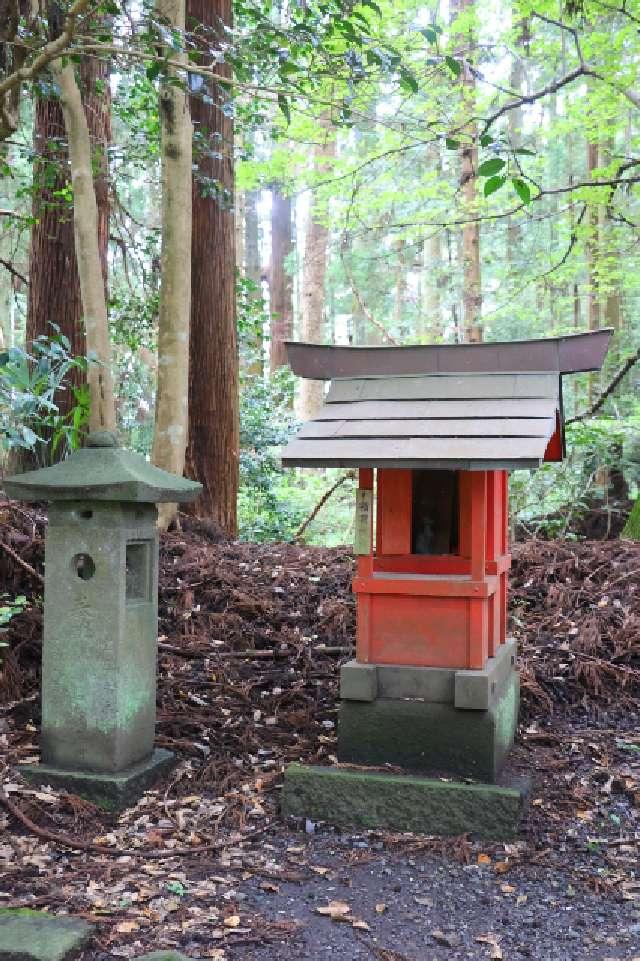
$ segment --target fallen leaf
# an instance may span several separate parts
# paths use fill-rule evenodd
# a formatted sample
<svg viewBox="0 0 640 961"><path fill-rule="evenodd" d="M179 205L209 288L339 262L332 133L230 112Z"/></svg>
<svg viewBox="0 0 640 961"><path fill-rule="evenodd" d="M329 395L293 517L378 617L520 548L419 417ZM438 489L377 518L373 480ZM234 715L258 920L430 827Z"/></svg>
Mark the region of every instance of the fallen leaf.
<svg viewBox="0 0 640 961"><path fill-rule="evenodd" d="M440 945L448 947L457 947L460 943L460 938L456 933L446 934L440 930L431 931L431 937Z"/></svg>
<svg viewBox="0 0 640 961"><path fill-rule="evenodd" d="M140 926L136 921L131 920L120 922L116 927L116 931L119 933L130 933L134 931L139 930Z"/></svg>
<svg viewBox="0 0 640 961"><path fill-rule="evenodd" d="M499 861L494 865L494 869L496 873L501 874L505 873L509 870L511 866L509 862L505 861Z"/></svg>
<svg viewBox="0 0 640 961"><path fill-rule="evenodd" d="M264 882L260 883L260 889L268 893L272 893L277 894L280 890L279 886L270 882Z"/></svg>
<svg viewBox="0 0 640 961"><path fill-rule="evenodd" d="M351 922L352 927L356 929L370 931L370 926L364 920L356 919Z"/></svg>
<svg viewBox="0 0 640 961"><path fill-rule="evenodd" d="M237 915L232 915L224 918L223 923L224 926L230 928L237 928L240 924L240 917Z"/></svg>
<svg viewBox="0 0 640 961"><path fill-rule="evenodd" d="M350 906L346 902L331 900L327 906L320 906L316 908L316 913L326 916L328 916L333 920L338 921L346 919L351 910Z"/></svg>
<svg viewBox="0 0 640 961"><path fill-rule="evenodd" d="M388 906L384 903L380 903L375 905L375 910L376 914L380 915L386 912Z"/></svg>
<svg viewBox="0 0 640 961"><path fill-rule="evenodd" d="M491 864L491 857L484 853L480 853L477 858L478 865L487 865Z"/></svg>
<svg viewBox="0 0 640 961"><path fill-rule="evenodd" d="M515 893L516 889L514 886L505 883L500 886L502 893L509 895Z"/></svg>
<svg viewBox="0 0 640 961"><path fill-rule="evenodd" d="M480 935L476 936L475 941L481 943L485 943L491 947L490 957L491 961L502 961L503 957L503 954L495 935L491 934L484 935Z"/></svg>
<svg viewBox="0 0 640 961"><path fill-rule="evenodd" d="M322 876L327 875L331 869L327 867L322 866L310 865L311 871Z"/></svg>

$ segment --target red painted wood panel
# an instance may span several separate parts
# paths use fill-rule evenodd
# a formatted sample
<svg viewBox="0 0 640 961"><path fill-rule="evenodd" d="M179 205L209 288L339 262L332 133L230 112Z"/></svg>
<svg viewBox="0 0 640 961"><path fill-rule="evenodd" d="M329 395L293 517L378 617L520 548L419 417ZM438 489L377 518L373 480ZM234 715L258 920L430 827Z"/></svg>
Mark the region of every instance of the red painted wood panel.
<svg viewBox="0 0 640 961"><path fill-rule="evenodd" d="M411 553L412 489L412 471L408 469L378 469L378 486L377 549L379 554L401 554L406 555Z"/></svg>
<svg viewBox="0 0 640 961"><path fill-rule="evenodd" d="M468 662L468 601L432 597L426 605L422 598L377 595L371 598L369 657L371 662L383 664L402 664L414 666L453 667L466 667Z"/></svg>

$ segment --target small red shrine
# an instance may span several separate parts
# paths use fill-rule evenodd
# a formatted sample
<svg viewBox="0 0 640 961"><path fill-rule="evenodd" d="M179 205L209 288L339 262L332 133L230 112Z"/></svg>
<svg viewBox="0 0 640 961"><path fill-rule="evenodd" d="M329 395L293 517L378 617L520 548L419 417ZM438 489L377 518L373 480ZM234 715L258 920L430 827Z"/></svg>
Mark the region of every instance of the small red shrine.
<svg viewBox="0 0 640 961"><path fill-rule="evenodd" d="M358 569L352 585L357 598L357 658L342 670L339 758L364 763L400 763L410 769L438 768L495 780L515 731L518 696L515 645L507 638L507 586L509 566L508 473L515 469L535 469L546 461L561 461L565 452L562 375L601 368L612 332L607 329L579 335L521 342L399 347L333 347L288 343L288 357L296 375L331 381L322 411L293 438L283 452L283 465L358 468L355 540ZM479 740L471 727L489 732Z"/></svg>

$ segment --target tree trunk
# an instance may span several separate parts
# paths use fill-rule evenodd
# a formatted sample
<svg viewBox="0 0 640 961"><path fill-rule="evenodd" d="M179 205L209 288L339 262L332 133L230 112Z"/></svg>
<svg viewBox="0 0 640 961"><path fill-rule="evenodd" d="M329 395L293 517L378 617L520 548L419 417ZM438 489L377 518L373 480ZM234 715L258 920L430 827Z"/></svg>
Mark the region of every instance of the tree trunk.
<svg viewBox="0 0 640 961"><path fill-rule="evenodd" d="M171 83L171 74L161 85L159 98L162 186L161 215L162 226L161 257L161 284L158 326L158 368L152 460L156 466L181 476L184 469L188 422L189 352L189 333L191 282L191 192L192 130L187 96L181 85ZM185 25L185 0L156 0L155 13L160 20L182 32ZM175 505L160 505L159 526L166 528L175 514Z"/></svg>
<svg viewBox="0 0 640 961"><path fill-rule="evenodd" d="M270 367L272 372L287 363L284 341L292 337L293 326L293 286L291 274L285 265L293 250L292 233L292 210L291 199L283 195L276 185L272 190L271 236L271 263L269 275L271 324Z"/></svg>
<svg viewBox="0 0 640 961"><path fill-rule="evenodd" d="M35 103L34 130L34 166L33 223L30 250L30 283L28 295L26 333L27 344L42 335L52 335L54 323L69 340L71 354L85 357L87 350L82 314L82 304L75 249L73 210L65 196L71 181L64 117L59 99L37 97ZM84 110L91 140L95 198L97 206L97 242L103 281L106 289L109 227L108 164L107 148L111 138L110 102L107 65L98 58L84 58L80 70ZM61 392L56 401L62 414L67 414L74 405L73 394L69 390ZM76 387L81 383L80 375L75 371L69 381Z"/></svg>
<svg viewBox="0 0 640 961"><path fill-rule="evenodd" d="M244 221L244 236L245 276L256 288L255 296L262 306L263 304L261 259L260 255L258 204L260 193L256 190L246 192L244 207L245 216ZM252 345L252 353L255 358L252 362L249 369L250 373L256 376L262 376L264 372L264 343L263 326L255 333L255 339Z"/></svg>
<svg viewBox="0 0 640 961"><path fill-rule="evenodd" d="M600 226L598 210L597 206L589 206L587 214L587 233L586 248L587 270L587 322L589 330L597 330L601 324L600 296L599 285L599 258L600 246L599 242ZM599 149L598 144L589 142L587 146L587 179L591 179L599 163ZM593 401L596 381L594 374L590 373L588 378L589 390L588 402L590 406Z"/></svg>
<svg viewBox="0 0 640 961"><path fill-rule="evenodd" d="M306 234L303 272L301 340L311 343L323 343L324 337L325 282L327 263L329 232L326 220L327 208L316 199L310 211ZM313 419L320 412L324 397L324 382L305 379L300 382L299 407L300 418L304 421ZM321 120L322 141L314 147L314 171L320 178L329 170L331 161L336 156L336 142L330 128L331 121L329 115L324 115Z"/></svg>
<svg viewBox="0 0 640 961"><path fill-rule="evenodd" d="M483 341L483 332L481 316L482 300L480 246L480 222L473 219L478 213L477 186L477 168L478 164L477 127L474 119L469 119L464 125L462 132L460 179L464 213L469 219L462 229L463 293L463 340L471 343ZM467 57L462 64L462 89L461 106L465 118L472 118L476 110L476 81L469 68L468 61L476 45L474 32L469 30ZM456 0L457 13L463 13L473 5L473 0Z"/></svg>
<svg viewBox="0 0 640 961"><path fill-rule="evenodd" d="M424 240L422 255L421 284L421 303L420 318L417 331L419 343L436 343L441 341L444 335L442 319L442 290L444 282L442 267L442 239L440 229L431 228L430 233ZM435 172L438 177L442 177L442 163L437 145L428 145L426 156L427 164Z"/></svg>
<svg viewBox="0 0 640 961"><path fill-rule="evenodd" d="M98 209L92 174L92 155L90 135L80 92L72 63L54 62L51 71L59 86L61 103L67 135L73 193L73 213L76 260L79 278L87 355L95 361L89 366L88 379L91 401L89 424L91 430L116 430L111 349L105 287L100 254Z"/></svg>
<svg viewBox="0 0 640 961"><path fill-rule="evenodd" d="M206 98L194 93L191 97L191 112L197 140L205 147L196 158L197 168L193 177L193 223L191 241L191 338L189 376L189 439L187 453L187 475L203 484L203 492L193 508L196 514L213 522L222 533L233 538L237 532L237 499L239 479L239 421L238 354L235 311L235 234L233 204L234 180L233 157L233 122L225 108L229 95L219 86L212 82ZM187 23L202 26L206 48L218 47L225 41L223 28L232 24L232 0L187 0ZM231 66L216 62L216 72L231 77ZM202 62L208 65L212 59L204 55Z"/></svg>

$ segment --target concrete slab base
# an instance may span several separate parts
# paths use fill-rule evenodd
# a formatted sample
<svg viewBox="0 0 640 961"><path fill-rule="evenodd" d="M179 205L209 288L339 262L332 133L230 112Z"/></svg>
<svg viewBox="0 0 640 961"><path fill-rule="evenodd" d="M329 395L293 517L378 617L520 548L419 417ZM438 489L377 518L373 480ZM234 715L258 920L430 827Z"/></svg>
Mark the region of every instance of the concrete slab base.
<svg viewBox="0 0 640 961"><path fill-rule="evenodd" d="M106 810L120 810L135 803L144 791L151 787L155 781L168 772L176 763L175 755L165 749L156 749L148 759L123 771L112 773L102 773L66 770L43 764L27 766L20 769L20 773L29 781L35 784L46 785L65 790L91 801Z"/></svg>
<svg viewBox="0 0 640 961"><path fill-rule="evenodd" d="M77 955L90 938L93 930L90 924L80 919L69 917L52 915L45 912L28 909L0 909L0 961L69 961Z"/></svg>
<svg viewBox="0 0 640 961"><path fill-rule="evenodd" d="M516 730L519 700L519 676L513 670L486 710L459 709L452 703L433 702L417 698L378 698L373 701L341 700L339 712L337 758L342 762L373 766L395 765L411 772L447 774L491 782L496 780L506 760Z"/></svg>
<svg viewBox="0 0 640 961"><path fill-rule="evenodd" d="M467 783L339 768L327 768L292 764L286 769L281 806L283 815L309 818L327 822L341 828L380 829L407 831L429 835L452 836L468 833L481 840L508 840L517 836L518 826L528 785L501 786L489 784Z"/></svg>
<svg viewBox="0 0 640 961"><path fill-rule="evenodd" d="M195 959L187 957L187 956L179 952L171 950L158 950L138 957L135 961L195 961Z"/></svg>

